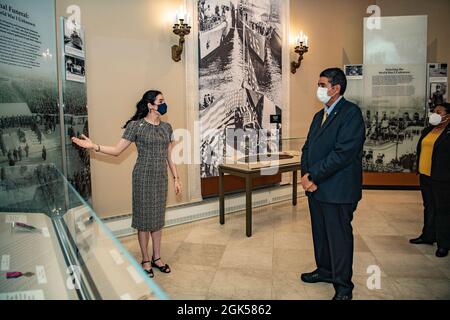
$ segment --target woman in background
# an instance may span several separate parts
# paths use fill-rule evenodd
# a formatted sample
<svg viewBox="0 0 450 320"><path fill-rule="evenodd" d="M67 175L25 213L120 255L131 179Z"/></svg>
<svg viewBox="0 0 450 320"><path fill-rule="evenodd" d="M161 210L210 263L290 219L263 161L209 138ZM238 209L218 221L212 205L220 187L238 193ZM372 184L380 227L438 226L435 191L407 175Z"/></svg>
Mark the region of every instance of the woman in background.
<svg viewBox="0 0 450 320"><path fill-rule="evenodd" d="M431 126L424 129L417 146L418 170L420 177L420 185L424 206L424 226L421 235L417 238L409 240L414 244L433 244L437 241L437 246L436 257L447 257L450 247L450 103L441 103L435 107L432 114L429 119Z"/></svg>
<svg viewBox="0 0 450 320"><path fill-rule="evenodd" d="M164 225L167 193L168 186L167 165L171 171L175 189L177 195L181 193L181 186L176 167L172 159L172 128L169 123L161 121L160 117L167 112L167 106L161 91L151 90L144 94L141 100L137 103L135 115L124 125L125 131L121 139L116 146L105 146L93 143L88 137L82 135L82 139L72 138L73 142L82 147L109 155L118 156L133 142L137 145L138 157L133 170L132 181L132 205L133 209L132 222L132 227L138 230L138 239L142 256L142 267L150 277L154 276L152 267L157 267L163 274L171 271L169 266L161 261L160 251L162 231ZM150 261L148 251L148 246L151 235L153 246L153 253Z"/></svg>

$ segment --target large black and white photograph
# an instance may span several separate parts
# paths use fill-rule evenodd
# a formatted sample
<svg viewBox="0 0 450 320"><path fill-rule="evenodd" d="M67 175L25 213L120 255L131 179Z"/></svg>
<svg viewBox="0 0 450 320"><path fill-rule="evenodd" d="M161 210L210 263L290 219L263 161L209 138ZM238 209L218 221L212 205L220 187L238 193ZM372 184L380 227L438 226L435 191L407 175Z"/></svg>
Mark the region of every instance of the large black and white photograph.
<svg viewBox="0 0 450 320"><path fill-rule="evenodd" d="M426 81L423 68L415 66L397 65L364 65L368 72L364 78L365 88L368 95L364 96L363 103L361 107L366 123L366 141L364 146L363 169L368 172L391 173L410 173L415 172L417 154L416 149L421 133L426 124L427 112L425 91L426 87Z"/></svg>
<svg viewBox="0 0 450 320"><path fill-rule="evenodd" d="M65 20L64 31L64 49L65 53L79 57L83 58L85 57L84 30L78 26L75 21Z"/></svg>
<svg viewBox="0 0 450 320"><path fill-rule="evenodd" d="M390 173L400 172L407 173L415 172L416 158L416 147L426 122L427 112L425 92L426 83L423 68L404 66L381 65L365 67L370 73L364 77L365 90L370 94L364 96L363 103L361 107L366 123L366 141L364 147L363 167L365 171L371 172Z"/></svg>
<svg viewBox="0 0 450 320"><path fill-rule="evenodd" d="M277 138L281 131L281 124L270 123L270 115L282 115L282 56L283 44L283 0L198 0L199 48L199 103L201 130L201 154L202 158L201 177L218 176L218 165L223 155L218 149L225 136L238 130L250 131L269 130ZM235 150L241 148L234 142L227 146ZM268 150L255 149L260 153Z"/></svg>
<svg viewBox="0 0 450 320"><path fill-rule="evenodd" d="M78 82L85 83L86 79L85 78L85 63L84 59L78 58L72 56L66 55L65 58L66 80Z"/></svg>
<svg viewBox="0 0 450 320"><path fill-rule="evenodd" d="M37 199L39 192L37 186L41 185L50 187L57 176L56 171L61 169L62 159L59 114L57 102L57 92L56 83L39 78L11 78L7 80L2 78L0 86L0 163L1 170L0 191L0 210L6 211L10 208L21 208L26 207L28 202L34 202L33 207L45 199L41 198ZM21 192L17 192L20 188Z"/></svg>
<svg viewBox="0 0 450 320"><path fill-rule="evenodd" d="M48 18L48 13L55 10L54 1L27 2L23 1L7 1L9 5L17 7L24 11L33 12L36 18L35 23L31 31L40 36L40 43L37 48L31 39L24 40L20 27L28 26L21 21L16 21L15 33L11 33L7 36L5 30L0 31L0 38L6 39L7 45L16 47L18 43L27 48L33 48L38 51L26 55L31 60L26 63L22 56L17 55L9 57L16 62L12 63L3 60L6 55L1 55L0 64L0 211L23 210L29 206L34 208L38 201L38 186L49 186L54 179L57 171L62 171L61 131L58 103L58 94L56 50L56 31L54 22ZM0 14L0 23L5 24L9 18Z"/></svg>
<svg viewBox="0 0 450 320"><path fill-rule="evenodd" d="M418 112L416 108L410 108L398 110L392 109L385 109L371 108L369 109L363 109L363 114L366 125L366 140L363 153L363 167L365 171L372 172L414 172L416 168L416 147L425 124L425 117L424 112Z"/></svg>

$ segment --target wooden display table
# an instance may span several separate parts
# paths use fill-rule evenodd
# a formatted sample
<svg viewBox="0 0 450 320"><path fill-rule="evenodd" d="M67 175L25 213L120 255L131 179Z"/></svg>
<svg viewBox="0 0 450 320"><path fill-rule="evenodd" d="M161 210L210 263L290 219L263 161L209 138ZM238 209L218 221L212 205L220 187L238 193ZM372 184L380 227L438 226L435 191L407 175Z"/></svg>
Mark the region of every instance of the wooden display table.
<svg viewBox="0 0 450 320"><path fill-rule="evenodd" d="M268 168L255 167L257 168L250 167L246 168L242 166L230 165L219 165L219 194L220 216L220 224L225 224L225 205L224 182L224 175L225 173L236 176L241 177L245 179L246 205L246 233L247 237L251 237L252 233L252 182L253 178L262 176L261 172ZM288 172L292 171L293 175L292 188L292 203L295 207L297 203L297 184L298 176L297 171L300 170L300 160L295 162L287 163L280 163L276 174Z"/></svg>

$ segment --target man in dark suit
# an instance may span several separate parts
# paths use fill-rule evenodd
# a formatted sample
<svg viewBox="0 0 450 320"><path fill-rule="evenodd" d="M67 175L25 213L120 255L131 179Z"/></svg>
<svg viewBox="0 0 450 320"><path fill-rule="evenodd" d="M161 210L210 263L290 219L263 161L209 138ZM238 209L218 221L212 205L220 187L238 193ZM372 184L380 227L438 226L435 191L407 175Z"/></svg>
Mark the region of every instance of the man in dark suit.
<svg viewBox="0 0 450 320"><path fill-rule="evenodd" d="M352 276L353 252L353 232L351 222L358 203L362 196L362 164L363 146L365 139L365 125L360 108L343 97L347 86L347 82L344 72L338 68L331 68L321 72L318 84L317 98L324 104L324 108L315 114L304 146L302 150L301 167L301 183L308 197L312 228L315 258L317 267L315 271L301 275L302 281L309 283L324 282L333 283L335 290L334 300L351 300L354 286L351 280Z"/></svg>

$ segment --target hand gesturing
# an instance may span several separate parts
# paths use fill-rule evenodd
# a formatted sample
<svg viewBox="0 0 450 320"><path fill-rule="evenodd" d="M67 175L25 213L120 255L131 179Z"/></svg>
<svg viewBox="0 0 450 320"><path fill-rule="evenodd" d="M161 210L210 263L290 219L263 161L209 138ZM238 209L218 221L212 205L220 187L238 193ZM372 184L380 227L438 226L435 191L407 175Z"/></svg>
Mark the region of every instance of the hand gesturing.
<svg viewBox="0 0 450 320"><path fill-rule="evenodd" d="M83 148L89 149L93 149L94 148L94 144L88 137L83 134L81 136L82 139L80 139L76 137L72 137L72 139L71 139L74 143Z"/></svg>

